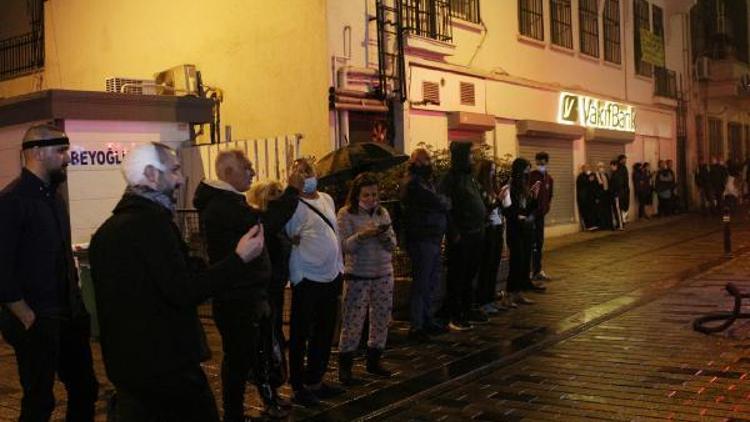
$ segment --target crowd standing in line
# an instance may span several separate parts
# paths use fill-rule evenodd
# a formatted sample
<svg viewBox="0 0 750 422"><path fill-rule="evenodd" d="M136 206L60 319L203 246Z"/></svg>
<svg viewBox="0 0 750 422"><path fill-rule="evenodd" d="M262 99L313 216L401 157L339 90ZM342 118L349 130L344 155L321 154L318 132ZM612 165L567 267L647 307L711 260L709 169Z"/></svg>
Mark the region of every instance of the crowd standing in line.
<svg viewBox="0 0 750 422"><path fill-rule="evenodd" d="M394 375L383 361L393 306L394 282L393 254L398 242L388 210L379 203L379 179L369 172L358 175L352 183L345 206L337 211L332 197L319 190L315 167L304 158L294 162L285 188L277 181L252 182L255 174L251 163L241 151L222 151L214 162L217 179L201 181L193 197L210 262L191 257L174 221L176 193L184 181L175 150L155 142L131 150L122 166L128 187L110 217L94 234L89 252L101 333L101 345L106 372L116 389L114 412L118 421L219 421L219 411L200 363L211 357L196 306L212 298L213 317L221 336L223 353L221 369L223 421L247 421L244 404L246 383L255 384L268 418L288 416L291 403L277 393L279 387L289 381L295 404L311 408L359 383L352 369L367 322L366 372L385 379ZM509 180L502 180L494 160L474 161L471 143L451 143L451 170L439 181L428 151L419 148L412 153L401 189L405 247L412 264L409 340L422 343L450 331L468 331L495 315L535 303L528 293L544 293L551 278L542 268L545 220L553 206L554 180L548 170L550 155L540 150L533 166L524 157L513 160ZM93 371L88 329L89 320L82 303L72 261L68 218L56 188L65 176L68 142L63 132L43 125L28 130L23 144L26 165L19 179L0 195L0 233L4 239L0 261L0 286L0 331L16 351L23 389L22 420L48 420L54 406L52 386L56 372L68 390L68 420L92 421L98 385ZM578 206L584 230L622 229L628 217L630 190L626 156L612 161L608 173L603 162L594 169L584 165L576 181ZM647 163L634 165L632 175L640 217L649 217L646 210L656 194L660 215L672 215L677 205L676 177L668 160L653 175ZM746 191L737 167L724 171L715 158L712 166L701 163L695 175L706 206L735 205ZM324 382L338 325L338 384ZM284 291L291 284L289 340L283 334ZM508 246L509 268L506 280L498 281L503 245ZM446 279L444 296L440 297L443 264L442 244L446 243Z"/></svg>

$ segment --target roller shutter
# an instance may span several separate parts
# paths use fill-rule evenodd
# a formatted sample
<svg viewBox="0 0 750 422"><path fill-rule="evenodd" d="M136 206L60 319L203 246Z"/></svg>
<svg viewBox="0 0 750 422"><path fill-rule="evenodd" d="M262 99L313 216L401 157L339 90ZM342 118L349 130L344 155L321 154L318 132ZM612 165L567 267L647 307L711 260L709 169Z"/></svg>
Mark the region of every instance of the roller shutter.
<svg viewBox="0 0 750 422"><path fill-rule="evenodd" d="M534 137L519 137L519 156L527 159L533 163L537 152L546 151L550 157L548 168L549 174L554 178L554 191L550 211L545 220L545 225L550 226L575 223L575 185L573 163L573 145L571 140Z"/></svg>
<svg viewBox="0 0 750 422"><path fill-rule="evenodd" d="M594 168L598 162L603 162L608 170L610 160L616 160L619 155L625 154L625 145L616 143L604 142L588 141L585 146L586 148L586 162Z"/></svg>

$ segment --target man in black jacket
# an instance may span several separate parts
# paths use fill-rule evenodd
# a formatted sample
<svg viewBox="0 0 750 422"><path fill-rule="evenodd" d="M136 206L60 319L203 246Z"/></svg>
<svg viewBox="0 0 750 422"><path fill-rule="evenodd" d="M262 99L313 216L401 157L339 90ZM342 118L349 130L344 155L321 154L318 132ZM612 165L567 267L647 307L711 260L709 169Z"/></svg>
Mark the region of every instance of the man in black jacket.
<svg viewBox="0 0 750 422"><path fill-rule="evenodd" d="M219 420L215 400L199 363L208 358L208 350L196 306L211 297L235 288L249 277L247 263L260 256L264 248L262 228L256 225L240 238L232 253L203 272L191 267L186 247L173 220L176 190L183 182L179 161L172 148L153 142L130 151L123 165L128 188L109 219L98 229L91 241L90 259L101 332L101 346L107 375L117 389L117 422L154 420L167 421L215 422Z"/></svg>
<svg viewBox="0 0 750 422"><path fill-rule="evenodd" d="M450 144L451 160L451 169L441 183L440 191L449 197L451 202L447 232L447 258L448 262L445 306L450 316L449 328L455 331L465 331L473 328L470 323L485 323L489 321L481 310L472 310L474 294L473 281L480 265L486 210L478 184L471 171L472 162L471 143L457 141Z"/></svg>
<svg viewBox="0 0 750 422"><path fill-rule="evenodd" d="M58 190L61 183L65 182L69 143L67 136L54 126L38 125L27 130L22 145L25 165L20 176L0 193L0 326L3 337L14 348L23 392L20 421L48 421L55 406L53 388L56 373L64 384L67 392L66 421L93 421L98 386L93 369L90 345L90 318L83 304L72 254L70 224L66 206Z"/></svg>
<svg viewBox="0 0 750 422"><path fill-rule="evenodd" d="M411 328L408 336L418 341L428 340L428 336L442 333L443 329L432 320L432 294L439 284L442 265L441 243L447 226L448 198L436 192L432 179L433 170L429 154L425 149L419 148L412 152L408 166L409 174L402 188L401 195L401 202L404 208L404 221L407 249L412 265L411 316Z"/></svg>
<svg viewBox="0 0 750 422"><path fill-rule="evenodd" d="M274 417L283 417L288 413L278 404L276 390L269 384L270 364L270 351L267 346L271 341L271 311L267 294L271 277L271 263L266 249L247 265L246 279L239 283L238 288L216 295L213 300L213 316L221 336L224 353L221 370L224 414L224 422L239 422L245 420L243 405L246 381L251 370L258 390L265 405L265 413ZM197 186L193 204L199 212L201 228L205 235L210 264L218 263L232 253L237 241L253 226L259 223L259 215L248 205L244 193L249 189L255 174L251 163L240 150L222 151L216 158L215 169L219 180L204 180Z"/></svg>

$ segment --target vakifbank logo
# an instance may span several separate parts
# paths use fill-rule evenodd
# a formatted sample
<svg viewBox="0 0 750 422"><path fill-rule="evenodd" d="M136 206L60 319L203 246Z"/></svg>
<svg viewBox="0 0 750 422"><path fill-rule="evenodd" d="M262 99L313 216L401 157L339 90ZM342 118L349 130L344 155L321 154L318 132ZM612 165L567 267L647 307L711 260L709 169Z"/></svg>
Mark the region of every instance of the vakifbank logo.
<svg viewBox="0 0 750 422"><path fill-rule="evenodd" d="M578 96L574 95L568 94L563 93L561 97L560 112L560 118L565 122L573 124L577 123L579 121L579 117Z"/></svg>

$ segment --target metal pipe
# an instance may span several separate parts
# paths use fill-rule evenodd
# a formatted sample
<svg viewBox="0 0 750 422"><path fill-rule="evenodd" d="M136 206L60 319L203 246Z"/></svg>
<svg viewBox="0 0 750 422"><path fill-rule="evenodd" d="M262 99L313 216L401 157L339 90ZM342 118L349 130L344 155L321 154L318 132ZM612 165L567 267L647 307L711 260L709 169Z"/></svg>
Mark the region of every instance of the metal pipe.
<svg viewBox="0 0 750 422"><path fill-rule="evenodd" d="M341 103L335 103L335 108L338 110L351 110L356 111L379 112L388 112L388 106L362 105L357 104Z"/></svg>
<svg viewBox="0 0 750 422"><path fill-rule="evenodd" d="M730 258L734 255L732 254L731 237L731 216L729 207L725 205L722 220L724 228L724 253L725 257Z"/></svg>

